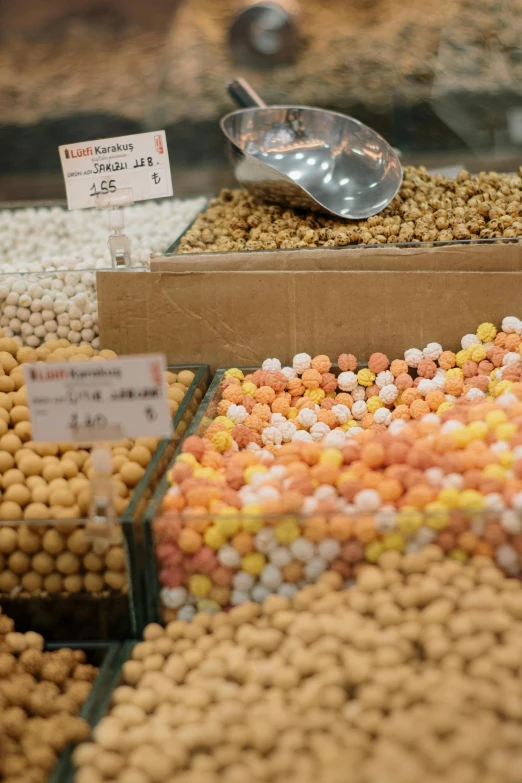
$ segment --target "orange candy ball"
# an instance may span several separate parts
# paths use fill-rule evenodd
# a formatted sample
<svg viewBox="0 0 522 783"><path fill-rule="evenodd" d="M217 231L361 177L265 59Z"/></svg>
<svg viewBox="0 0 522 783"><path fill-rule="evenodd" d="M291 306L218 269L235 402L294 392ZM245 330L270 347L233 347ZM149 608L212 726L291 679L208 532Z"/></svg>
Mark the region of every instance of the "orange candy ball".
<svg viewBox="0 0 522 783"><path fill-rule="evenodd" d="M178 541L178 545L182 552L189 554L193 554L199 550L203 546L203 541L201 535L193 529L185 527L180 533Z"/></svg>
<svg viewBox="0 0 522 783"><path fill-rule="evenodd" d="M328 373L332 365L331 361L329 357L325 355L318 355L312 359L311 366L315 370L321 374Z"/></svg>

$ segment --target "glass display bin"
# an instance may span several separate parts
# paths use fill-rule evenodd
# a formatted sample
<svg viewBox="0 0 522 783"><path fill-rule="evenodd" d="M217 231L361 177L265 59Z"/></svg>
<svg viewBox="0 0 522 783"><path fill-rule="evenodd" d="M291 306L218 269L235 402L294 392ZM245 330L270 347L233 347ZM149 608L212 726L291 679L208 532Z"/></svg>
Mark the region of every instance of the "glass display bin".
<svg viewBox="0 0 522 783"><path fill-rule="evenodd" d="M112 642L106 643L98 643L94 642L89 644L75 644L59 643L46 645L46 650L56 650L64 647L68 647L74 650L78 649L85 651L87 663L97 666L99 670L91 691L79 714L92 728L106 711L111 692L118 683L122 662L126 659L128 643L121 644ZM49 777L49 783L62 783L64 774L70 767L70 760L73 749L71 745L61 753L57 764Z"/></svg>
<svg viewBox="0 0 522 783"><path fill-rule="evenodd" d="M144 517L147 622L165 622L175 619L191 619L196 610L214 612L250 600L262 601L273 591L291 597L297 589L314 582L326 570L337 570L349 586L363 563L375 563L385 551L412 552L436 542L451 558L464 560L473 555L485 555L502 560L502 547L520 552L520 518L506 534L501 510L464 507L449 509L435 508L423 511L409 506L399 510L393 524L377 518L372 512L303 512L268 513L240 512L231 516L206 514L188 507L186 513L168 502L169 479L167 474L160 482ZM186 435L202 437L217 416L226 369L217 372ZM244 555L260 558L266 566L276 565L274 574L245 574ZM204 537L209 528L236 531L225 536L234 541L236 533L238 550L219 541L220 535L203 546ZM201 547L193 551L187 548L184 533L196 531ZM505 567L511 576L522 573L520 553L512 563ZM254 368L242 368L246 375ZM249 535L240 541L243 531ZM276 548L275 561L270 560Z"/></svg>
<svg viewBox="0 0 522 783"><path fill-rule="evenodd" d="M103 663L90 695L80 714L89 724L93 730L101 719L106 715L110 705L114 689L120 684L123 665L129 658L136 642L128 641L121 644L111 646L109 653ZM72 753L75 747L70 747L62 753L50 779L48 783L73 783L76 770L72 762ZM84 645L81 649L89 650Z"/></svg>
<svg viewBox="0 0 522 783"><path fill-rule="evenodd" d="M161 440L124 510L118 513L117 523L108 540L93 537L87 519L40 520L36 519L2 520L0 527L0 603L14 620L19 631L38 630L49 640L68 639L74 640L127 639L142 631L145 616L143 602L142 516L160 478L164 473L179 443L186 432L208 384L209 371L207 366L169 367L171 371L191 370L195 377L173 417L173 433L170 439Z"/></svg>
<svg viewBox="0 0 522 783"><path fill-rule="evenodd" d="M96 209L68 211L62 203L51 206L35 205L22 208L0 208L0 325L6 337L20 337L25 345L36 347L52 338L66 338L73 344L86 344L99 349L98 304L96 286L97 271L111 269L111 259L107 244L110 231L106 211ZM148 271L151 254L164 252L186 228L206 202L204 198L186 201L172 199L133 205L124 209L125 232L131 240L131 255L129 266L120 271L131 272Z"/></svg>

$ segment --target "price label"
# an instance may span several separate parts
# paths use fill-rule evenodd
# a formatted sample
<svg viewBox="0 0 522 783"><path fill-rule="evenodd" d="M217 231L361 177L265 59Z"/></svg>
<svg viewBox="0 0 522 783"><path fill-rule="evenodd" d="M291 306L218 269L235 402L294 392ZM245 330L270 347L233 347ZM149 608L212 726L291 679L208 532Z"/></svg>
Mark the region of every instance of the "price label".
<svg viewBox="0 0 522 783"><path fill-rule="evenodd" d="M60 146L59 151L66 188L68 209L82 209L97 206L98 197L108 197L123 189L132 188L133 202L171 196L173 192L166 138L164 130L139 134Z"/></svg>
<svg viewBox="0 0 522 783"><path fill-rule="evenodd" d="M164 378L166 364L164 355L130 356L107 362L63 363L48 364L40 363L25 365L25 374L34 440L46 442L72 442L84 443L119 440L123 438L136 438L142 436L169 437L173 429L168 406L166 384Z"/></svg>

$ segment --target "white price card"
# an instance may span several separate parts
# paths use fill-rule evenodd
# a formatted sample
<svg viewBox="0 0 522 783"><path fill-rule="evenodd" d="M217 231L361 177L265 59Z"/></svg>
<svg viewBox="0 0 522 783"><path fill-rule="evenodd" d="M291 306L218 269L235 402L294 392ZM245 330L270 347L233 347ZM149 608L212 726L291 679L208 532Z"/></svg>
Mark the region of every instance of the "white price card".
<svg viewBox="0 0 522 783"><path fill-rule="evenodd" d="M171 196L173 191L165 131L157 131L61 146L59 152L66 188L68 209L82 209L96 206L99 196L109 196L123 189L132 189L132 198L134 202Z"/></svg>
<svg viewBox="0 0 522 783"><path fill-rule="evenodd" d="M25 374L34 442L72 442L84 443L110 441L143 436L169 437L172 431L172 423L167 400L167 387L164 376L166 364L164 355L145 355L120 358L114 361L77 363L25 364Z"/></svg>

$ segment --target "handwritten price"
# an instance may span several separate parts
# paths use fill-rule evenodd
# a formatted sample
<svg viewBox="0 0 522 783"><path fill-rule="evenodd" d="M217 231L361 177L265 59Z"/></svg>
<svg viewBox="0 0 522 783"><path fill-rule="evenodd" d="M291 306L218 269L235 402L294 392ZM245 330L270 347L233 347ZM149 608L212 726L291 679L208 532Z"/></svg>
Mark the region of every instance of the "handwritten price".
<svg viewBox="0 0 522 783"><path fill-rule="evenodd" d="M109 193L114 193L117 189L116 180L112 179L110 180L102 180L99 186L99 190L97 190L97 186L94 182L90 188L90 197L101 195L105 195Z"/></svg>
<svg viewBox="0 0 522 783"><path fill-rule="evenodd" d="M106 416L102 414L93 415L86 413L80 416L78 413L72 413L68 423L68 428L74 432L81 428L93 431L98 430L102 430L106 428L108 423L108 420Z"/></svg>

